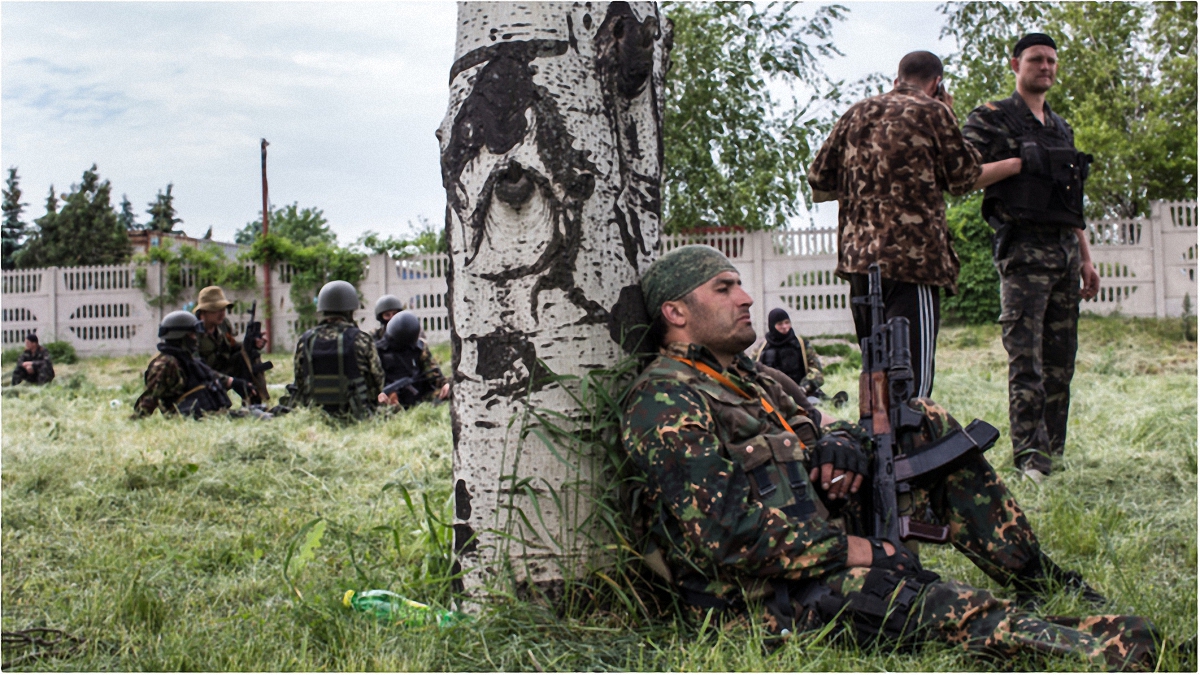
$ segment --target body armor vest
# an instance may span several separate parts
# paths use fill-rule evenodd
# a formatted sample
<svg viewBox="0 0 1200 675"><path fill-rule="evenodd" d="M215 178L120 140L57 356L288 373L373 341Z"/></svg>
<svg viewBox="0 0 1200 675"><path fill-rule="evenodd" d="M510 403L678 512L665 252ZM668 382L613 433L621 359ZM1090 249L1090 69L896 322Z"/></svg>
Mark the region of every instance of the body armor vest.
<svg viewBox="0 0 1200 675"><path fill-rule="evenodd" d="M232 402L219 381L220 375L209 368L191 353L181 348L161 342L158 346L160 352L176 359L180 364L185 376L184 391L175 399L162 399L163 403L184 415L199 418L203 413L216 411L232 407Z"/></svg>
<svg viewBox="0 0 1200 675"><path fill-rule="evenodd" d="M376 348L383 366L385 387L403 378L413 378L412 388L416 393L408 392L407 396L398 393L402 404L411 406L418 399L433 391L434 387L427 379L422 379L421 356L426 344L421 340L409 347L399 347L390 343L386 337L376 341Z"/></svg>
<svg viewBox="0 0 1200 675"><path fill-rule="evenodd" d="M369 409L365 379L360 371L354 349L355 339L360 331L356 326L336 324L339 330L335 338L325 339L318 338L315 329L302 337L310 380L306 400L300 402L322 407L326 412L336 415L350 414L355 417L363 417Z"/></svg>
<svg viewBox="0 0 1200 675"><path fill-rule="evenodd" d="M799 346L790 343L776 346L769 343L764 347L759 358L760 362L769 367L777 369L792 378L796 383L800 383L805 377L807 373L807 360L802 341L797 338Z"/></svg>
<svg viewBox="0 0 1200 675"><path fill-rule="evenodd" d="M1064 227L1084 228L1083 206L1084 186L1093 157L1074 148L1071 134L1063 119L1049 110L1045 125L1026 120L1020 102L1010 98L991 103L1001 112L1006 126L1016 135L1022 164L1021 173L986 187L982 211L984 217L989 220L996 215L997 203L1002 204L1005 211L1026 226L1059 228Z"/></svg>

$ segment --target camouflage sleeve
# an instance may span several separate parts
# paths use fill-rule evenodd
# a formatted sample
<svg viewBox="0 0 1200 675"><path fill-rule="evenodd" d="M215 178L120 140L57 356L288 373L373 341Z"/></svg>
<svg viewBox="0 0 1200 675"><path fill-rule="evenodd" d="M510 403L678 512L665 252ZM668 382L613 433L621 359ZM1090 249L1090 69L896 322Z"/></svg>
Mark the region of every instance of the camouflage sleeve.
<svg viewBox="0 0 1200 675"><path fill-rule="evenodd" d="M360 364L366 365L363 375L366 384L369 401L374 402L383 388L385 381L385 376L380 358L374 342L369 333L359 331L356 337L356 351Z"/></svg>
<svg viewBox="0 0 1200 675"><path fill-rule="evenodd" d="M55 372L49 354L44 359L40 360L35 363L36 380L38 384L46 384L52 381L55 377Z"/></svg>
<svg viewBox="0 0 1200 675"><path fill-rule="evenodd" d="M623 422L623 442L636 466L645 473L651 494L657 495L665 511L677 522L690 558L702 558L721 567L756 576L817 577L844 568L846 560L846 536L817 520L796 523L778 509L761 506L751 500L749 484L741 470L722 454L720 440L713 431L716 421L702 396L679 382L653 381L632 394Z"/></svg>
<svg viewBox="0 0 1200 675"><path fill-rule="evenodd" d="M951 110L946 106L938 104L934 108L932 118L935 136L939 147L941 163L939 168L946 190L953 195L963 195L973 190L975 184L982 172L982 162L980 152L966 141Z"/></svg>
<svg viewBox="0 0 1200 675"><path fill-rule="evenodd" d="M426 344L421 351L420 361L421 373L428 381L435 391L440 389L446 382L446 378L442 373L439 365Z"/></svg>
<svg viewBox="0 0 1200 675"><path fill-rule="evenodd" d="M835 124L829 136L819 150L810 167L807 177L809 184L814 190L832 193L836 193L839 185L839 171L841 164L841 150L845 135L845 131L850 110Z"/></svg>
<svg viewBox="0 0 1200 675"><path fill-rule="evenodd" d="M308 374L306 353L304 345L308 333L304 333L297 341L293 359L293 369L294 377L293 382L298 394L307 391Z"/></svg>
<svg viewBox="0 0 1200 675"><path fill-rule="evenodd" d="M989 104L984 104L971 112L963 129L963 138L980 153L983 162L988 163L1018 156L1009 141L1010 133L1005 125L998 118L1000 113Z"/></svg>
<svg viewBox="0 0 1200 675"><path fill-rule="evenodd" d="M813 348L810 342L807 338L801 338L803 345L806 358L806 373L804 379L799 383L805 390L810 395L814 393L823 385L825 381L819 356Z"/></svg>
<svg viewBox="0 0 1200 675"><path fill-rule="evenodd" d="M143 417L151 415L160 407L162 398L170 398L183 392L185 381L183 374L178 366L178 362L173 358L164 358L156 357L149 366L145 375L145 390L134 403L136 417ZM164 414L171 411L162 405Z"/></svg>

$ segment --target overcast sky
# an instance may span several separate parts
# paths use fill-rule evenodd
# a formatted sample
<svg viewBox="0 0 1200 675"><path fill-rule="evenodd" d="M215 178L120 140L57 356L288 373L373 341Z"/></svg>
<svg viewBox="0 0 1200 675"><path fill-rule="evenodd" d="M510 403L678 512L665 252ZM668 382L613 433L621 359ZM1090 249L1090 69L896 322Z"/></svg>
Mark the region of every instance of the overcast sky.
<svg viewBox="0 0 1200 675"><path fill-rule="evenodd" d="M368 229L402 236L421 215L439 224L445 211L435 130L445 114L454 43L456 6L449 2L145 2L4 2L0 6L0 157L3 167L18 166L27 222L42 215L49 184L62 194L93 163L113 187L115 207L125 193L144 223L147 204L170 182L184 231L199 237L211 226L216 239L227 240L261 209L259 139L266 137L271 201L276 207L292 203L321 208L344 244ZM849 3L849 18L835 28L835 42L847 55L827 65L832 76L853 80L878 70L892 75L902 54L924 48L943 55L954 46L937 38L943 21L935 3ZM817 216L818 223L833 223L829 209Z"/></svg>

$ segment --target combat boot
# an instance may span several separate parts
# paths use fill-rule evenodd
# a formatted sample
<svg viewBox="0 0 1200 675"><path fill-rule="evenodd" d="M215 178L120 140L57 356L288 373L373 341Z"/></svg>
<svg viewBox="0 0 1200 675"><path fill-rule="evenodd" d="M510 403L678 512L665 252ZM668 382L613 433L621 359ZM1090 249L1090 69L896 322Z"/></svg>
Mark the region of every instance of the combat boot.
<svg viewBox="0 0 1200 675"><path fill-rule="evenodd" d="M1029 450L1015 458L1015 464L1018 470L1039 485L1052 471L1052 463L1050 457L1041 451L1033 450Z"/></svg>
<svg viewBox="0 0 1200 675"><path fill-rule="evenodd" d="M1071 570L1064 570L1051 560L1043 551L1012 578L1012 582L1018 604L1029 610L1037 609L1045 598L1060 588L1069 592L1078 593L1083 600L1095 608L1102 608L1108 605L1108 599L1086 583L1079 572Z"/></svg>

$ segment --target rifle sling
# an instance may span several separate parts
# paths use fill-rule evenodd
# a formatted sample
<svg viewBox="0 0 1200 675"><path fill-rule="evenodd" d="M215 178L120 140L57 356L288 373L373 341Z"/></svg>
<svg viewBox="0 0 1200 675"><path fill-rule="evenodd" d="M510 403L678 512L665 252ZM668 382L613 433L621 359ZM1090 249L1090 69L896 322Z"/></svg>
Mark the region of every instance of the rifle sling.
<svg viewBox="0 0 1200 675"><path fill-rule="evenodd" d="M986 422L976 419L965 429L960 429L923 448L913 455L896 457L894 461L894 473L896 481L908 481L948 465L970 452L976 450L983 452L994 443L999 433L997 429Z"/></svg>
<svg viewBox="0 0 1200 675"><path fill-rule="evenodd" d="M747 400L753 400L755 397L740 388L727 377L706 364L674 356L669 357L690 366L706 374L734 393ZM761 396L757 398L768 414L774 414L787 432L795 434L793 429L782 415L766 398ZM799 441L803 449L803 441Z"/></svg>

